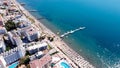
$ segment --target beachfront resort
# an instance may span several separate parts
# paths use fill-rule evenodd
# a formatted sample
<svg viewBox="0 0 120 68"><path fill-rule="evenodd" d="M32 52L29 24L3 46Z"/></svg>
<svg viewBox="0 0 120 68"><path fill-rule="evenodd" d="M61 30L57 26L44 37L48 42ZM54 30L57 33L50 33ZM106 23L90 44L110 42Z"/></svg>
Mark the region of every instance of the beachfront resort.
<svg viewBox="0 0 120 68"><path fill-rule="evenodd" d="M64 43L59 36L55 35L53 32L48 29L38 21L26 10L15 0L0 0L0 68L95 68L81 56L74 51Z"/></svg>

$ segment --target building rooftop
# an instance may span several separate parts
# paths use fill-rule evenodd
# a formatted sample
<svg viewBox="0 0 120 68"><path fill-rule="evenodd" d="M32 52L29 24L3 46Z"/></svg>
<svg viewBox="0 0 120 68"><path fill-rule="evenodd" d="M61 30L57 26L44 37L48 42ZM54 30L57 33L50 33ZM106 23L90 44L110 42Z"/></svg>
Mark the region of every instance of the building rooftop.
<svg viewBox="0 0 120 68"><path fill-rule="evenodd" d="M5 28L2 26L0 26L0 30L3 29Z"/></svg>
<svg viewBox="0 0 120 68"><path fill-rule="evenodd" d="M34 27L31 26L26 29L24 30L28 33L26 34L32 35L38 33L37 29Z"/></svg>
<svg viewBox="0 0 120 68"><path fill-rule="evenodd" d="M42 51L38 51L40 52L36 53L36 56L42 55L44 53Z"/></svg>
<svg viewBox="0 0 120 68"><path fill-rule="evenodd" d="M8 37L10 41L11 41L13 45L17 45L18 46L23 44L23 43L20 37L16 31L12 31L8 32Z"/></svg>
<svg viewBox="0 0 120 68"><path fill-rule="evenodd" d="M30 62L30 67L33 68L41 68L52 60L51 56L47 54L47 55L44 56L40 59L34 60Z"/></svg>
<svg viewBox="0 0 120 68"><path fill-rule="evenodd" d="M6 65L8 65L16 61L25 55L25 48L21 46L14 48L8 51L1 53L0 56L3 56L3 58L6 63ZM24 53L24 54L23 55L23 53Z"/></svg>
<svg viewBox="0 0 120 68"><path fill-rule="evenodd" d="M42 47L49 45L45 42L40 44L35 44L31 46L30 46L26 49L31 50Z"/></svg>
<svg viewBox="0 0 120 68"><path fill-rule="evenodd" d="M1 15L0 16L0 26L1 26L5 25L3 23L3 19Z"/></svg>
<svg viewBox="0 0 120 68"><path fill-rule="evenodd" d="M19 28L20 32L25 33L25 36L29 35L32 35L38 33L38 30L34 27L31 25L28 26L20 29ZM26 35L26 34L27 34L28 35Z"/></svg>
<svg viewBox="0 0 120 68"><path fill-rule="evenodd" d="M18 35L16 31L10 31L12 32L8 32L11 37L15 40L16 40L16 41L20 39L21 40L19 35Z"/></svg>
<svg viewBox="0 0 120 68"><path fill-rule="evenodd" d="M40 51L36 53L35 54L30 56L30 59L31 61L37 59L39 59L45 54L41 51Z"/></svg>
<svg viewBox="0 0 120 68"><path fill-rule="evenodd" d="M6 65L6 63L3 57L4 56L0 56L0 68L4 68Z"/></svg>
<svg viewBox="0 0 120 68"><path fill-rule="evenodd" d="M0 27L0 34L5 34L7 31L5 27L1 26Z"/></svg>
<svg viewBox="0 0 120 68"><path fill-rule="evenodd" d="M3 45L2 46L3 40L3 39L0 35L0 49Z"/></svg>

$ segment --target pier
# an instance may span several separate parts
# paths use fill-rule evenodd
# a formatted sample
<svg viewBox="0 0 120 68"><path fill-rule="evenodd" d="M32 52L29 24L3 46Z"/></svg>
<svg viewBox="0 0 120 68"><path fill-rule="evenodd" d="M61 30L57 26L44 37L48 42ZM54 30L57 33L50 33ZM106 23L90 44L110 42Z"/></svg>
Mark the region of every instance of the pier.
<svg viewBox="0 0 120 68"><path fill-rule="evenodd" d="M61 35L60 37L63 38L63 37L73 33L77 31L85 29L87 27L80 27L74 30L69 31Z"/></svg>
<svg viewBox="0 0 120 68"><path fill-rule="evenodd" d="M20 5L25 6L23 5L27 5L24 3L20 3Z"/></svg>
<svg viewBox="0 0 120 68"><path fill-rule="evenodd" d="M37 10L29 10L29 12L37 12Z"/></svg>
<svg viewBox="0 0 120 68"><path fill-rule="evenodd" d="M46 18L43 17L41 18L37 18L37 20L41 20Z"/></svg>

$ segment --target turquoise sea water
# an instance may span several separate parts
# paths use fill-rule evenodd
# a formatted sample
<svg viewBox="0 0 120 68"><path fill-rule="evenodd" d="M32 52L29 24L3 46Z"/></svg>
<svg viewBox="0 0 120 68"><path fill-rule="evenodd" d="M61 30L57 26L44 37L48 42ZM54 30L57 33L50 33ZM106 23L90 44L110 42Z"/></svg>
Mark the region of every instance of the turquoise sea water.
<svg viewBox="0 0 120 68"><path fill-rule="evenodd" d="M77 28L81 26L85 26L86 28L85 30L79 31L71 35L64 39L64 41L68 43L70 47L71 47L75 50L87 60L97 67L98 68L120 68L120 0L18 0L19 2L26 3L26 4L24 7L29 10L30 9L38 10L38 12L34 13L35 12L31 12L34 16L38 18L42 17L46 18L41 20L43 24L47 26L49 28L54 32L57 33L59 30L61 34L69 30L71 30Z"/></svg>

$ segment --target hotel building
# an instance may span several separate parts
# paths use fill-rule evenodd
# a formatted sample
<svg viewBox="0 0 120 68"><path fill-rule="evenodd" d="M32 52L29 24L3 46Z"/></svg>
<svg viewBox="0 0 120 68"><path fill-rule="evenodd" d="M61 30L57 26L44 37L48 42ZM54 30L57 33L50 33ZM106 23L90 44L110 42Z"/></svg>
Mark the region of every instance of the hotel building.
<svg viewBox="0 0 120 68"><path fill-rule="evenodd" d="M18 33L23 36L27 38L28 41L33 41L39 38L40 36L40 32L34 27L30 25L30 26L25 27L20 29L18 29Z"/></svg>
<svg viewBox="0 0 120 68"><path fill-rule="evenodd" d="M8 32L8 36L13 45L14 45L18 46L23 44L21 39L19 35L18 35L16 31L10 31L12 32Z"/></svg>
<svg viewBox="0 0 120 68"><path fill-rule="evenodd" d="M1 35L0 38L0 53L4 52L6 50L6 46L2 37Z"/></svg>
<svg viewBox="0 0 120 68"><path fill-rule="evenodd" d="M28 52L31 54L33 54L39 51L42 51L48 48L47 47L48 44L44 42L45 43L37 43L32 45L28 47L27 48Z"/></svg>
<svg viewBox="0 0 120 68"><path fill-rule="evenodd" d="M7 65L7 66L17 61L21 58L24 57L26 52L24 47L20 46L21 47L17 47L6 52L0 54L0 57L4 57L2 58L0 58L0 60L5 61L0 63L1 64L5 65L3 66Z"/></svg>

